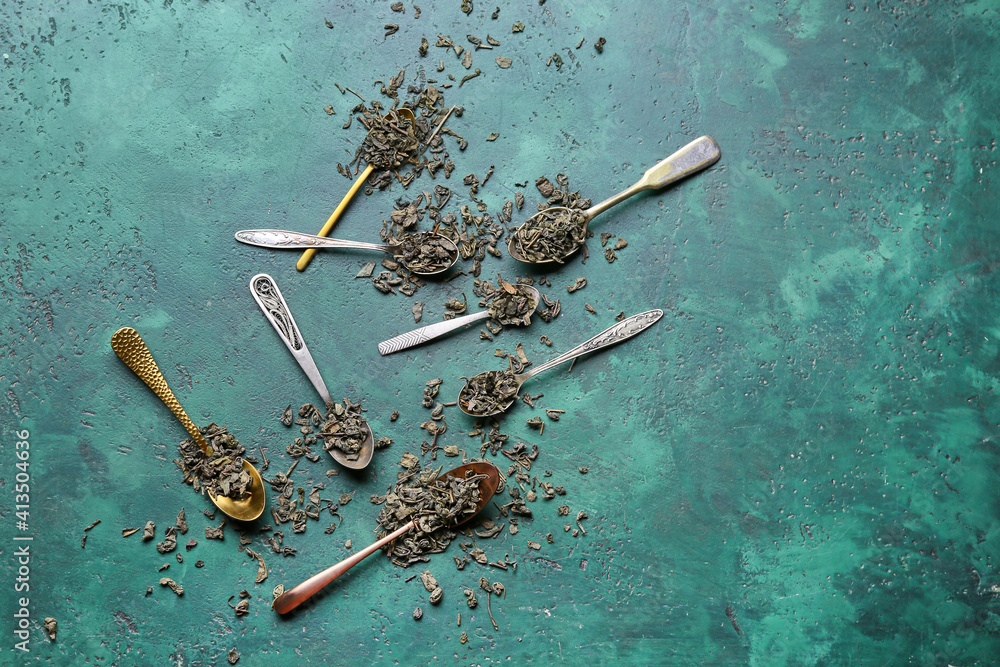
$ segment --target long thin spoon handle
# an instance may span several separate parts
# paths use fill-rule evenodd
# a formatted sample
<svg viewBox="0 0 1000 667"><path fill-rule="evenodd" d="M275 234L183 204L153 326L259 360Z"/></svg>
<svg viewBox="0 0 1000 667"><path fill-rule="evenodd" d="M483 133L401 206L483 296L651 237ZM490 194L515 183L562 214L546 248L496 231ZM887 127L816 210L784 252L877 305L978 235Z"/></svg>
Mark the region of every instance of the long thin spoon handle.
<svg viewBox="0 0 1000 667"><path fill-rule="evenodd" d="M235 239L245 244L275 249L328 248L366 249L392 253L394 249L389 245L337 239L285 230L269 229L252 229L235 232Z"/></svg>
<svg viewBox="0 0 1000 667"><path fill-rule="evenodd" d="M649 189L658 189L705 169L720 159L721 152L715 140L708 136L702 136L688 144L647 170L639 181L627 189L597 204L586 211L586 216L590 219L639 192Z"/></svg>
<svg viewBox="0 0 1000 667"><path fill-rule="evenodd" d="M111 339L111 347L119 358L145 383L152 389L155 394L173 413L206 455L211 456L213 451L197 427L188 416L173 393L144 341L136 330L130 327L124 327L115 332Z"/></svg>
<svg viewBox="0 0 1000 667"><path fill-rule="evenodd" d="M374 169L373 165L369 164L357 177L349 190L340 203L328 219L320 231L318 236L327 236L333 228L335 224L359 189ZM299 272L304 271L307 267L316 253L316 249L307 249L297 262L296 267Z"/></svg>
<svg viewBox="0 0 1000 667"><path fill-rule="evenodd" d="M329 392L304 341L284 298L271 276L262 273L255 276L250 280L251 294L264 314L324 401L328 405L333 402Z"/></svg>
<svg viewBox="0 0 1000 667"><path fill-rule="evenodd" d="M415 526L415 522L411 521L363 550L347 558L310 578L279 596L274 602L273 607L279 614L285 614L301 604L355 565L383 546L407 532Z"/></svg>
<svg viewBox="0 0 1000 667"><path fill-rule="evenodd" d="M410 348L443 335L449 332L463 327L478 320L487 319L490 315L489 309L480 312L425 326L381 342L378 346L379 353L383 356L406 349Z"/></svg>
<svg viewBox="0 0 1000 667"><path fill-rule="evenodd" d="M548 369L582 355L591 352L616 344L636 335L656 323L663 315L663 311L659 309L654 309L627 318L590 339L553 359L537 367L518 376L522 382Z"/></svg>

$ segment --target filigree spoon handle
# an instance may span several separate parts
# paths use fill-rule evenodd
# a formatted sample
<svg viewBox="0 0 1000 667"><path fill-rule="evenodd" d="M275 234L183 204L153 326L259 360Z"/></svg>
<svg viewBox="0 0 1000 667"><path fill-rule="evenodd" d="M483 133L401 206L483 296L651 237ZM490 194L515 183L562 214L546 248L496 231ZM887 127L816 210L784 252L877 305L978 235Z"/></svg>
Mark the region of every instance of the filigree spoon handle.
<svg viewBox="0 0 1000 667"><path fill-rule="evenodd" d="M266 317L326 404L331 405L333 401L327 388L281 293L271 276L261 273L253 277L250 281L251 294Z"/></svg>

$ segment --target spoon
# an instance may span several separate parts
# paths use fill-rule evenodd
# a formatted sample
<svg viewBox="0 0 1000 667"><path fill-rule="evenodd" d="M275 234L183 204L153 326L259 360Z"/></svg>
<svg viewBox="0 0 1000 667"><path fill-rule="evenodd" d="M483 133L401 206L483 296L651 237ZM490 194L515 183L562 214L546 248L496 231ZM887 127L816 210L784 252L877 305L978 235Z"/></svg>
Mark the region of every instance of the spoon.
<svg viewBox="0 0 1000 667"><path fill-rule="evenodd" d="M458 403L463 412L475 417L483 417L495 415L507 410L513 403L521 386L530 378L546 370L587 353L613 345L636 335L656 323L664 315L661 309L654 309L627 318L590 339L553 359L533 369L520 374L513 374L516 390L511 398L502 405L497 403L481 410L469 408L469 402L472 397L470 385L474 380L495 379L502 375L505 371L488 371L468 379L458 398Z"/></svg>
<svg viewBox="0 0 1000 667"><path fill-rule="evenodd" d="M284 298L271 276L262 273L253 277L250 281L251 294L264 314L324 401L328 409L335 404L304 341ZM344 452L334 447L327 451L336 461L346 468L358 470L363 469L371 462L374 450L374 436L366 421L367 434L357 459L353 461L349 460Z"/></svg>
<svg viewBox="0 0 1000 667"><path fill-rule="evenodd" d="M564 207L550 207L529 218L508 240L508 253L516 260L528 263L545 264L556 262L561 263L580 248L586 238L587 226L594 217L643 190L656 190L705 169L719 160L721 154L717 143L711 137L701 136L646 171L641 179L629 188L581 212ZM525 257L524 250L538 240L538 223L546 217L558 212L577 213L584 217L577 244L562 256L539 262Z"/></svg>
<svg viewBox="0 0 1000 667"><path fill-rule="evenodd" d="M275 599L272 607L280 614L285 614L298 606L355 565L385 545L401 536L415 527L415 519L407 523L363 550L324 570L284 593ZM467 470L477 474L485 474L489 476L479 482L480 499L475 510L477 514L488 504L494 495L501 481L500 472L493 464L484 461L464 464L444 473L439 479L450 477L465 478ZM454 525L458 526L476 515L470 515L463 521Z"/></svg>
<svg viewBox="0 0 1000 667"><path fill-rule="evenodd" d="M492 317L492 308L479 312L422 327L379 343L378 350L383 356L409 348L438 337L471 323ZM534 313L541 300L541 295L533 286L521 285L530 295L531 304L528 316ZM503 318L497 318L501 324L510 324Z"/></svg>
<svg viewBox="0 0 1000 667"><path fill-rule="evenodd" d="M145 382L173 413L205 454L209 456L213 455L213 450L197 427L190 419L169 387L145 343L137 331L130 327L124 327L115 332L111 339L111 346L117 355L139 378ZM243 499L235 499L208 493L210 500L229 517L242 521L253 521L262 514L266 503L266 494L262 479L256 468L244 459L242 468L251 476L250 496Z"/></svg>
<svg viewBox="0 0 1000 667"><path fill-rule="evenodd" d="M376 250L396 256L405 266L403 242L380 244L342 240L290 231L269 229L238 230L235 235L236 240L249 245L275 249L332 248L342 248ZM437 275L451 268L458 259L458 247L453 241L445 236L431 232L419 232L425 238L432 237L446 246L450 256L447 265L440 269L431 271L421 270L406 267L414 274L425 276Z"/></svg>
<svg viewBox="0 0 1000 667"><path fill-rule="evenodd" d="M325 237L331 231L335 224L357 192L376 167L372 164L368 164L365 169L361 172L352 184L349 190L319 232L319 236ZM304 271L308 266L316 252L316 249L307 249L296 264L297 271ZM399 116L409 121L412 129L416 117L411 110L403 108L395 111ZM372 134L370 129L368 135Z"/></svg>

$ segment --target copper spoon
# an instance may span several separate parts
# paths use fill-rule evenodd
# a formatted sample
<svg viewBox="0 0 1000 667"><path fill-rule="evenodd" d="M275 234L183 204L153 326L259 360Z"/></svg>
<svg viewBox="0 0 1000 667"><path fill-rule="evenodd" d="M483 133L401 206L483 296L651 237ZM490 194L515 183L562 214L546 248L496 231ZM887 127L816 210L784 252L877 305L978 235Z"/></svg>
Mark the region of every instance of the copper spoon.
<svg viewBox="0 0 1000 667"><path fill-rule="evenodd" d="M125 327L118 330L111 338L111 345L116 354L139 378L144 381L174 414L201 449L208 456L213 455L213 450L197 427L191 420L181 406L168 385L145 343L136 330L130 327ZM262 479L256 468L244 459L242 468L251 476L250 497L242 499L233 499L208 493L210 500L229 517L243 521L251 521L256 519L262 514L266 504L266 494Z"/></svg>
<svg viewBox="0 0 1000 667"><path fill-rule="evenodd" d="M301 604L355 565L385 545L401 536L415 527L415 519L407 523L363 550L324 570L284 593L275 599L272 607L280 614L287 613ZM480 499L475 510L477 514L489 503L501 482L500 471L491 463L483 461L461 465L443 474L439 479L445 477L454 477L465 478L467 470L477 474L487 474L487 478L480 481ZM474 515L470 515L466 520L472 519Z"/></svg>
<svg viewBox="0 0 1000 667"><path fill-rule="evenodd" d="M655 165L646 171L641 179L629 188L601 202L582 212L584 219L581 238L586 238L587 226L594 217L615 205L644 190L657 190L713 165L721 156L718 144L711 137L702 136ZM522 262L539 264L560 263L582 247L582 243L573 248L562 257L536 262L525 257L522 252L522 243L531 243L530 238L535 229L535 222L548 213L556 211L564 211L570 214L577 212L565 207L550 207L531 217L511 235L508 244L509 254L515 259Z"/></svg>

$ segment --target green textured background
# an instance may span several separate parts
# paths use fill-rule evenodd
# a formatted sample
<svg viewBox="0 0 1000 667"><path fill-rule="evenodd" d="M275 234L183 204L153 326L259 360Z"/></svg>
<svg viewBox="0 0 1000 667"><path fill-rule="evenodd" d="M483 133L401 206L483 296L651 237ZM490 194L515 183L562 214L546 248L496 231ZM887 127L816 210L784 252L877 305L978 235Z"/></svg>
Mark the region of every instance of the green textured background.
<svg viewBox="0 0 1000 667"><path fill-rule="evenodd" d="M545 2L506 2L492 22L493 3L421 2L421 17L391 13L389 3L157 0L153 2L5 2L0 7L3 89L0 93L0 342L3 432L0 465L3 661L72 664L221 664L234 645L246 664L585 664L993 664L1000 649L998 386L1000 382L997 212L998 2ZM338 93L334 81L374 96L371 81L445 59L450 73L465 75L454 57L433 46L437 33L499 38L499 48L473 54L484 75L445 94L467 110L448 124L471 141L449 184L464 202L463 174L497 170L480 194L495 212L524 180L529 209L538 199L533 179L562 171L596 200L628 186L649 166L701 133L717 138L724 156L713 169L663 192L638 196L599 219L595 231L620 232L631 243L611 266L598 254L551 274L564 316L481 343L473 329L401 356L378 357L375 342L412 328L411 299L382 295L354 275L368 254L323 254L301 275L293 269L297 254L264 251L235 244L232 232L252 226L316 232L349 185L332 167L354 151L359 129L340 130L355 99ZM565 535L553 502L540 501L519 534L483 544L492 560L507 552L520 563L516 573L484 572L506 584L507 597L491 605L500 629L494 632L482 606L470 613L460 590L477 584L481 569L455 570L448 552L429 565L446 590L444 603L432 608L414 575L374 556L290 619L267 609L274 584L294 584L369 540L377 509L365 500L395 479L395 461L423 439L422 385L441 376L445 401L459 392L461 375L496 366L493 350L522 341L530 358L541 361L613 323L613 314L663 307L665 320L635 340L532 381L541 405L569 411L540 436L523 423L537 412L522 405L505 420L504 431L540 446L538 465L569 490L565 503L590 515L586 537ZM265 552L271 577L259 587L232 530L222 543L203 540L205 501L182 484L170 460L183 429L111 352L108 337L121 325L138 328L194 421L224 423L246 444L267 447L274 471L288 466L279 410L317 397L250 297L247 279L263 270L277 280L334 395L362 398L376 434L395 438L364 475L330 479L327 494L355 493L337 533L324 536L322 522L286 539L300 554L286 560ZM13 440L15 428L31 431L31 654L14 652ZM119 530L154 520L161 535L183 505L198 545L181 565ZM357 198L336 229L337 236L372 241L401 189ZM471 293L471 278L421 289L426 323L439 320L446 297ZM468 447L471 421L452 411L442 443ZM235 618L225 601L244 587L254 593L248 618ZM163 561L187 591L181 599L156 584ZM485 261L484 274L524 272L507 257ZM331 466L302 463L293 477L302 486ZM51 643L39 626L45 615L59 619L59 636ZM584 274L591 284L572 296L563 287ZM416 54L421 35L433 44L426 60ZM554 51L567 61L561 71L544 63ZM495 67L497 54L514 58L509 71ZM401 25L397 35L382 39L386 22ZM609 40L602 56L591 46L599 35ZM81 550L82 529L101 518Z"/></svg>

